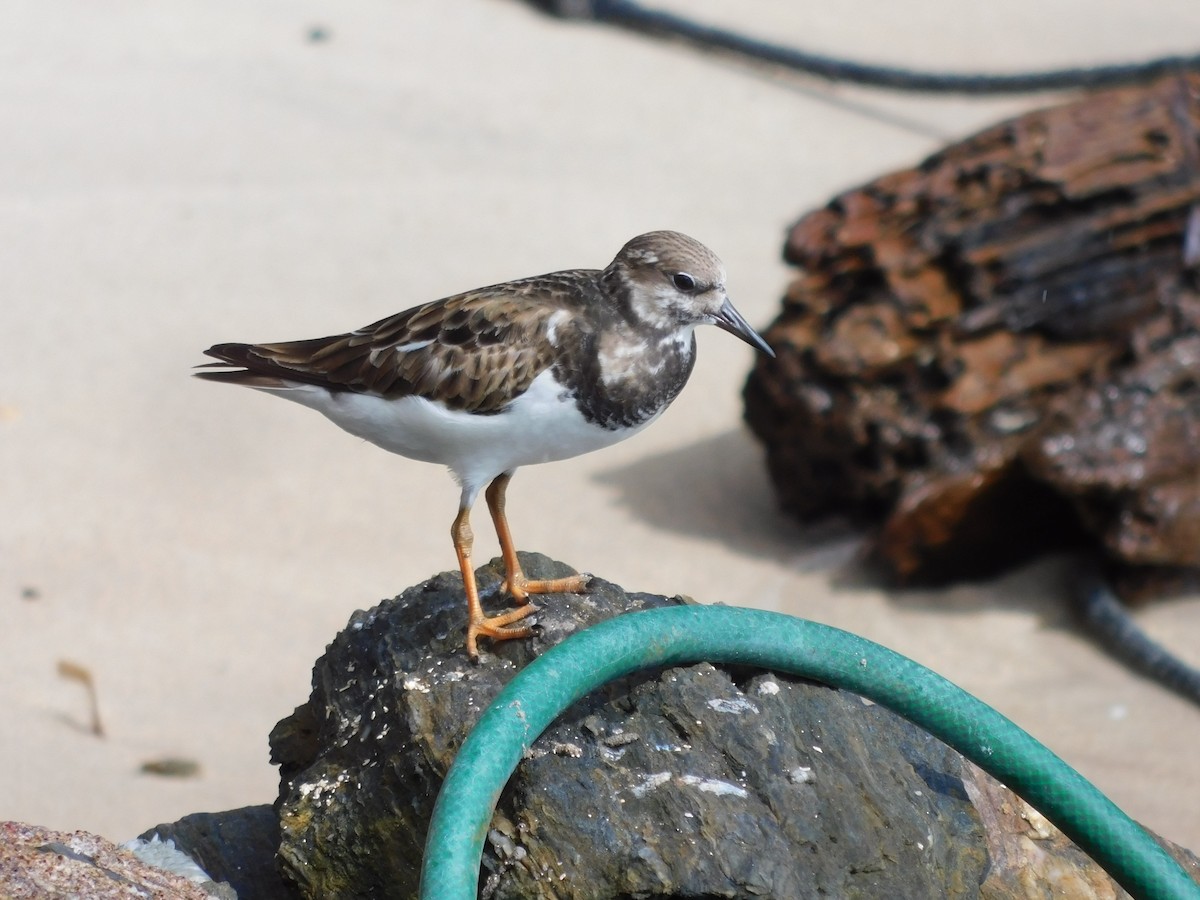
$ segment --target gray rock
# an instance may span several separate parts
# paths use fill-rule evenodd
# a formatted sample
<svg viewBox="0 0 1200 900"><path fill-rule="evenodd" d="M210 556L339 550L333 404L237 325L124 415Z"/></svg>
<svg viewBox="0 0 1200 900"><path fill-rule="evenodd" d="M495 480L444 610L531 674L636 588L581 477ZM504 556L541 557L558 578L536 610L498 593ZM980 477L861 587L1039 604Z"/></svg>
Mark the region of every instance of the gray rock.
<svg viewBox="0 0 1200 900"><path fill-rule="evenodd" d="M278 724L271 734L272 761L280 765L282 785L278 805L282 837L279 853L283 871L307 897L415 895L426 828L440 784L468 730L504 685L545 647L619 612L657 607L678 601L646 594L629 594L597 578L587 594L540 597L540 637L485 646L480 665L470 663L463 648L465 609L460 575L443 573L366 612L357 612L315 665L311 700ZM550 578L573 573L568 567L536 555L521 556L530 578ZM478 585L485 604L498 593L504 577L499 559L477 571Z"/></svg>
<svg viewBox="0 0 1200 900"><path fill-rule="evenodd" d="M481 872L482 895L491 898L762 897L1041 897L1063 878L1103 888L1096 896L1121 896L1107 876L1021 801L938 741L904 720L854 695L791 677L703 664L637 674L593 693L568 711L538 740L508 785L492 823ZM273 759L281 765L279 859L283 871L305 897L415 897L425 832L437 791L458 747L484 708L522 666L565 635L621 612L685 602L681 599L628 593L598 578L587 595L541 597L540 636L486 647L479 665L469 663L462 648L463 610L460 578L445 573L353 618L315 666L312 697L272 732ZM537 555L522 555L526 572L535 579L569 574L565 567ZM495 596L503 577L497 560L477 573L486 598Z"/></svg>
<svg viewBox="0 0 1200 900"><path fill-rule="evenodd" d="M279 843L278 817L270 805L261 805L215 813L198 813L189 815L173 823L156 825L138 837L148 842L155 837L174 842L175 847L189 855L216 881L228 884L239 900L294 900L299 895L292 885L281 877L275 859Z"/></svg>
<svg viewBox="0 0 1200 900"><path fill-rule="evenodd" d="M959 763L954 754L890 713L856 696L772 674L730 673L706 663L657 673L583 717L571 714L547 733L512 781L496 829L526 851L518 857L493 838L490 862L497 899L560 895L552 885L562 882L589 886L568 896L705 896L793 898L825 896L943 897L950 883L980 884L987 864L982 828L962 788ZM561 753L559 747L578 747L579 753Z"/></svg>

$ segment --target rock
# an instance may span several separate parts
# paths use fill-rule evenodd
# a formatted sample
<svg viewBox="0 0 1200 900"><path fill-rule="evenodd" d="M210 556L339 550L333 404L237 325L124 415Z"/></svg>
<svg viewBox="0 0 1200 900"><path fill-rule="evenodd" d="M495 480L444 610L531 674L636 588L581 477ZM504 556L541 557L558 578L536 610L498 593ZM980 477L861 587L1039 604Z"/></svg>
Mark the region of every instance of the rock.
<svg viewBox="0 0 1200 900"><path fill-rule="evenodd" d="M1134 357L1107 378L1073 393L1070 405L1062 401L1051 408L1038 435L1025 448L1023 460L1032 474L1069 498L1111 557L1133 565L1200 567L1200 390L1196 387L1200 365L1200 334L1171 334L1157 351ZM1200 311L1194 310L1194 323L1200 323Z"/></svg>
<svg viewBox="0 0 1200 900"><path fill-rule="evenodd" d="M852 695L768 673L733 673L702 664L667 671L632 687L627 695L553 726L515 778L492 837L494 897L689 897L944 896L952 884L979 884L987 865L982 829L960 785L958 759L899 718ZM592 886L560 895L561 882ZM506 849L511 840L523 854Z"/></svg>
<svg viewBox="0 0 1200 900"><path fill-rule="evenodd" d="M50 900L76 898L99 900L136 897L153 897L165 900L209 900L213 897L237 899L232 894L210 880L196 881L143 861L132 852L95 835L80 831L68 833L14 822L2 822L0 826L0 895L9 900Z"/></svg>
<svg viewBox="0 0 1200 900"><path fill-rule="evenodd" d="M766 446L770 471L784 507L806 521L834 511L879 524L877 553L899 582L936 582L989 573L1032 553L1082 542L1100 547L1110 563L1144 579L1146 566L1170 573L1200 567L1200 297L1195 288L1200 242L1200 72L1169 76L1149 85L1109 91L1007 121L941 151L915 168L883 176L806 216L791 230L784 256L799 269L776 321L765 333L778 358L759 358L745 389L747 421Z"/></svg>
<svg viewBox="0 0 1200 900"><path fill-rule="evenodd" d="M973 764L965 763L963 783L971 802L983 821L991 868L977 895L984 900L1028 900L1053 897L1086 898L1123 898L1129 896L1111 881L1106 874L1039 813ZM1200 884L1200 859L1188 851L1155 836L1157 842Z"/></svg>
<svg viewBox="0 0 1200 900"><path fill-rule="evenodd" d="M169 840L198 863L214 880L227 883L241 900L294 900L298 895L292 885L281 877L275 860L280 840L277 814L270 805L262 805L215 813L195 813L173 823L156 825L138 837L148 842L157 837L164 841Z"/></svg>
<svg viewBox="0 0 1200 900"><path fill-rule="evenodd" d="M895 715L852 694L782 675L702 664L640 673L607 686L570 708L535 744L508 785L492 823L483 860L482 895L491 898L601 898L706 896L739 898L992 896L1039 897L1066 876L1115 890L1106 875L1045 823L1032 838L1045 865L1029 866L1027 847L1013 848L996 806L1026 811L1020 801L938 741ZM681 603L683 599L632 593L597 578L588 594L540 597L539 637L487 646L477 666L467 661L462 645L464 613L459 575L446 572L366 612L357 612L314 667L312 696L271 733L273 759L280 764L281 869L304 897L416 897L425 831L441 781L471 726L506 682L545 648L582 628L623 612ZM566 567L535 554L521 554L525 571L536 579L570 574ZM484 598L495 597L504 576L498 559L477 572Z"/></svg>
<svg viewBox="0 0 1200 900"><path fill-rule="evenodd" d="M470 664L463 648L465 612L460 574L448 571L366 612L358 612L314 667L313 696L271 733L272 761L280 765L281 791L279 802L282 870L307 897L392 895L415 896L426 827L441 782L471 725L505 684L546 645L621 611L661 606L673 601L650 595L629 595L598 579L585 595L554 595L539 599L540 638L487 645L480 665ZM499 560L477 570L478 587L484 602L498 593L504 576ZM531 579L573 574L566 566L535 556L521 556Z"/></svg>

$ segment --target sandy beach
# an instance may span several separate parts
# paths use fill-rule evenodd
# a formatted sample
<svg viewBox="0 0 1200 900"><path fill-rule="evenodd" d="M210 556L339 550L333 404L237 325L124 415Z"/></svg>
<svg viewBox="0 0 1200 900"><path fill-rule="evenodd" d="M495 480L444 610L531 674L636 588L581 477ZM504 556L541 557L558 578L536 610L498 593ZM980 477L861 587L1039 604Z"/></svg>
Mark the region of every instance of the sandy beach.
<svg viewBox="0 0 1200 900"><path fill-rule="evenodd" d="M788 225L841 190L906 165L990 123L1062 97L936 98L867 91L768 71L607 27L554 20L515 0L311 2L13 0L0 48L0 511L0 817L125 840L160 821L274 800L267 732L308 695L311 665L353 612L456 565L448 534L459 492L445 472L365 445L301 406L189 377L215 341L271 341L339 333L458 290L565 267L603 267L629 236L661 227L688 232L715 249L728 265L730 294L751 323L768 324L789 277L779 255ZM849 629L915 658L996 706L1095 782L1131 815L1171 840L1200 851L1200 710L1123 669L1076 628L1062 595L1068 560L1044 559L991 581L901 594L844 574L854 541L803 530L777 512L759 448L741 425L741 393L753 351L717 329L703 329L693 381L661 421L635 439L590 456L520 471L508 496L518 543L634 589L783 611ZM829 5L664 0L658 5L814 52L922 68L1013 72L1196 52L1200 7L1194 0L1014 2L986 7L931 0L899 5L857 0ZM1137 613L1146 630L1200 664L1200 596L1152 604ZM57 673L62 660L91 672L106 735L92 735L84 685ZM172 757L198 762L194 778L145 775L142 763ZM498 550L481 514L475 555L483 563Z"/></svg>

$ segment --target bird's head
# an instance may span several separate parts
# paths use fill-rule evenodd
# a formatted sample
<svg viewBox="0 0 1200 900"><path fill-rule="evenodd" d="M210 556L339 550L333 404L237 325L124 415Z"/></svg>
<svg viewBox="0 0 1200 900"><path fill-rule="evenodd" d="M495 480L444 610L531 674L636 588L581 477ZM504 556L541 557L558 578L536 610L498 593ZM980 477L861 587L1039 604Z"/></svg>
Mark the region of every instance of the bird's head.
<svg viewBox="0 0 1200 900"><path fill-rule="evenodd" d="M624 287L631 314L638 320L664 330L679 330L701 324L714 324L773 357L774 352L733 306L726 293L724 267L720 259L708 248L689 236L673 231L655 231L637 236L624 245L602 276L606 279L615 279Z"/></svg>

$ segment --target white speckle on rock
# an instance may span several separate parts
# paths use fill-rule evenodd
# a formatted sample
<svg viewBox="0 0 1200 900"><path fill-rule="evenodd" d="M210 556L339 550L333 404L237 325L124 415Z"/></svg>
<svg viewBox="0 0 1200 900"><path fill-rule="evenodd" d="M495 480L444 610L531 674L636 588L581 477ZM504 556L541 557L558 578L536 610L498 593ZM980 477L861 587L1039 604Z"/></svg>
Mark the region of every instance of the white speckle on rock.
<svg viewBox="0 0 1200 900"><path fill-rule="evenodd" d="M630 788L630 793L639 798L673 780L680 785L693 787L703 792L719 795L730 795L744 798L748 796L747 791L739 786L722 780L693 775L672 776L668 771L649 774Z"/></svg>
<svg viewBox="0 0 1200 900"><path fill-rule="evenodd" d="M689 744L680 745L663 743L654 743L651 748L657 751L672 752L681 752L692 749Z"/></svg>
<svg viewBox="0 0 1200 900"><path fill-rule="evenodd" d="M671 780L671 774L668 772L659 772L645 776L642 781L632 787L629 791L636 797L643 797L651 791L656 789Z"/></svg>
<svg viewBox="0 0 1200 900"><path fill-rule="evenodd" d="M791 782L796 784L805 783L811 783L815 781L812 767L802 766L797 766L788 771L788 777Z"/></svg>
<svg viewBox="0 0 1200 900"><path fill-rule="evenodd" d="M306 799L310 799L314 802L319 801L323 795L336 789L338 783L322 778L314 782L304 783L300 785L298 789L301 796Z"/></svg>
<svg viewBox="0 0 1200 900"><path fill-rule="evenodd" d="M696 787L703 792L721 795L731 795L743 798L748 796L747 791L736 785L716 779L706 778L693 775L682 775L679 780L684 784Z"/></svg>
<svg viewBox="0 0 1200 900"><path fill-rule="evenodd" d="M734 699L716 698L707 701L707 706L716 711L726 713L738 715L748 712L759 713L760 709L744 697L739 697Z"/></svg>

